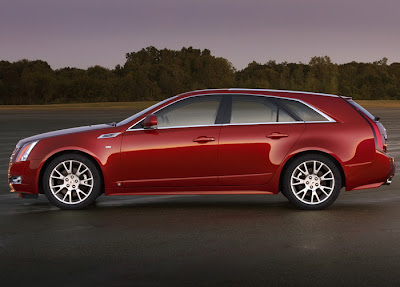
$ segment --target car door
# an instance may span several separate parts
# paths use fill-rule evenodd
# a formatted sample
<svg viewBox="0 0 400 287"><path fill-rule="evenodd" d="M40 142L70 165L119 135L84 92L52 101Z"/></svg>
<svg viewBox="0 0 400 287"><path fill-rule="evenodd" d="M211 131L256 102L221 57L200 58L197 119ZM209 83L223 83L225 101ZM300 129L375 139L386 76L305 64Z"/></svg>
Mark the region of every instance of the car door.
<svg viewBox="0 0 400 287"><path fill-rule="evenodd" d="M217 122L218 115L221 111L222 96L203 95L180 100L155 113L158 120L158 126L154 129L143 129L140 123L124 133L121 149L121 157L123 178L122 187L153 187L186 186L213 186L218 184L218 172L217 159L219 135L221 127Z"/></svg>
<svg viewBox="0 0 400 287"><path fill-rule="evenodd" d="M225 123L221 129L220 137L219 160L220 178L218 184L228 186L259 185L266 184L272 177L278 167L290 149L304 131L305 125L299 118L288 110L279 105L274 103L270 98L256 95L233 95L231 98L229 112Z"/></svg>

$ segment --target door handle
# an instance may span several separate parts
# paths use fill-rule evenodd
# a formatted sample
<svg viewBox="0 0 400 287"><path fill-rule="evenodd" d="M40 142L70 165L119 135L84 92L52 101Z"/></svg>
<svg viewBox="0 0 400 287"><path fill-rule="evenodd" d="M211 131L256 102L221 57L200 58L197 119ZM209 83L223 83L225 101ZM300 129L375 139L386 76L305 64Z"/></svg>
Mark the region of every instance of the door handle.
<svg viewBox="0 0 400 287"><path fill-rule="evenodd" d="M211 137L201 136L193 140L193 142L204 143L212 141L215 141L215 138Z"/></svg>
<svg viewBox="0 0 400 287"><path fill-rule="evenodd" d="M286 137L288 137L288 135L287 134L283 134L278 132L274 132L270 134L265 137L273 139L278 139Z"/></svg>

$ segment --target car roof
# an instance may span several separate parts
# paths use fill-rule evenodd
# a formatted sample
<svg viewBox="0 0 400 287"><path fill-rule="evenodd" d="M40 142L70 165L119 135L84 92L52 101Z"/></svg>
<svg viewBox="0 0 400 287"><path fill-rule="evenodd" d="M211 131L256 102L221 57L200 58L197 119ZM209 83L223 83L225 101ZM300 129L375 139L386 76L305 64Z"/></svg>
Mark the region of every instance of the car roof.
<svg viewBox="0 0 400 287"><path fill-rule="evenodd" d="M265 89L258 89L238 88L227 88L223 89L209 89L197 90L184 93L177 96L184 96L205 94L218 93L224 94L227 93L234 93L257 94L266 94L284 97L287 96L296 96L296 94L316 96L333 97L337 98L342 96L332 94L300 91L287 90ZM347 97L343 98L351 99Z"/></svg>

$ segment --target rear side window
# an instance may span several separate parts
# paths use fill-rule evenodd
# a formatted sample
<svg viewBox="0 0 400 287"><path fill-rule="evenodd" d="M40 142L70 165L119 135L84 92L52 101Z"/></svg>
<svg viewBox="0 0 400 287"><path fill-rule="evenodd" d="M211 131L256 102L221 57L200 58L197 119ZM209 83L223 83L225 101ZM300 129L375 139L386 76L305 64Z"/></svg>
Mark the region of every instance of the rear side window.
<svg viewBox="0 0 400 287"><path fill-rule="evenodd" d="M232 96L232 106L230 123L238 124L239 123L245 124L246 123L259 123L282 122L291 122L295 121L292 117L283 110L272 103L265 97L253 96Z"/></svg>
<svg viewBox="0 0 400 287"><path fill-rule="evenodd" d="M292 122L296 120L291 116L284 110L280 108L279 107L278 114L278 122Z"/></svg>
<svg viewBox="0 0 400 287"><path fill-rule="evenodd" d="M279 99L274 99L278 104L284 107L289 110L300 118L304 121L329 121L329 120L319 113L308 106L298 101L293 100Z"/></svg>

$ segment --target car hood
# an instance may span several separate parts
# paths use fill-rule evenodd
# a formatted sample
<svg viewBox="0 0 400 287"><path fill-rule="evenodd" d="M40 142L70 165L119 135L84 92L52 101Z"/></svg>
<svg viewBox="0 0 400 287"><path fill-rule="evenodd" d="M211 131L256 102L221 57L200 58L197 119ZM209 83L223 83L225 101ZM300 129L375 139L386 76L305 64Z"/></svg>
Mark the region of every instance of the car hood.
<svg viewBox="0 0 400 287"><path fill-rule="evenodd" d="M17 147L19 147L29 142L40 140L46 138L48 138L62 135L78 133L90 131L95 130L110 128L114 127L107 124L98 124L96 125L85 126L58 130L54 131L40 134L36 135L26 138L23 139L18 142Z"/></svg>

